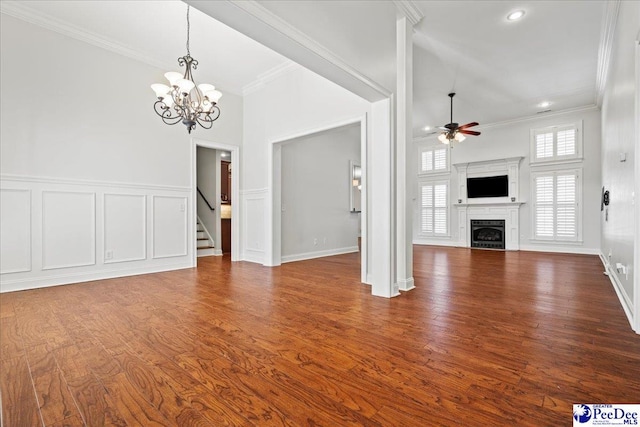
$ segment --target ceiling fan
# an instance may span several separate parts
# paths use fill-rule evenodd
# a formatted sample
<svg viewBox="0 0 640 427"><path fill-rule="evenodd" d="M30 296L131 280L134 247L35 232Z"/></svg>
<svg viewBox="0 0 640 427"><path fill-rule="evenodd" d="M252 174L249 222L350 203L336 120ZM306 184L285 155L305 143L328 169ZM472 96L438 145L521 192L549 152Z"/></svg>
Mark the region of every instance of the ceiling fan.
<svg viewBox="0 0 640 427"><path fill-rule="evenodd" d="M448 95L451 100L451 114L450 123L438 128L444 131L438 136L438 140L447 145L452 144L453 141L461 142L465 139L465 135L471 135L476 136L481 134L480 132L467 129L479 125L476 121L459 126L458 123L453 122L453 98L456 93L449 93Z"/></svg>

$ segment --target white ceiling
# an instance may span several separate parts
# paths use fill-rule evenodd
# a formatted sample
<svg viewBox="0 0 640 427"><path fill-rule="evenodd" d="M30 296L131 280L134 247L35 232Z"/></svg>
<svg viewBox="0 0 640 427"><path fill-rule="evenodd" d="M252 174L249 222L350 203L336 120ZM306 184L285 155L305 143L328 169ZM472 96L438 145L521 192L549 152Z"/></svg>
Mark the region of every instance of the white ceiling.
<svg viewBox="0 0 640 427"><path fill-rule="evenodd" d="M462 124L472 121L488 124L534 115L540 111L549 109L556 111L595 104L598 52L605 1L415 1L425 18L417 25L414 40L414 136L427 134L421 128L426 125L438 126L449 122L449 100L447 92L457 92L454 102L454 121ZM507 13L520 8L527 13L520 21L510 22L506 20ZM552 102L549 107L543 108L537 105L544 101Z"/></svg>
<svg viewBox="0 0 640 427"><path fill-rule="evenodd" d="M597 0L459 1L412 1L424 15L414 34L414 136L426 135L424 125L439 126L449 122L449 91L455 91L454 120L460 123L478 121L483 125L531 116L544 109L555 111L594 105L596 97L596 78L599 46L605 1ZM116 46L162 68L180 70L175 59L186 54L186 4L179 1L33 1L16 3L2 0L3 12L8 5L44 22L52 20L103 44ZM264 7L326 46L352 65L391 90L395 75L395 23L397 11L390 1L271 1L261 3ZM191 8L191 54L201 62L195 76L198 81L215 84L223 91L241 94L243 87L255 81L261 74L286 63L287 59L197 10ZM519 22L506 22L506 14L515 9L525 9L526 16ZM550 108L537 107L542 100L552 102Z"/></svg>
<svg viewBox="0 0 640 427"><path fill-rule="evenodd" d="M57 0L13 2L2 0L2 10L40 24L48 21L51 28L72 34L121 53L127 54L167 70L181 71L176 58L186 55L186 4L177 0L147 1L67 1ZM259 75L290 61L282 56L206 15L195 8L190 9L190 19L191 26L190 43L191 55L200 62L194 76L198 83L209 83L224 91L241 95L244 86L255 81Z"/></svg>

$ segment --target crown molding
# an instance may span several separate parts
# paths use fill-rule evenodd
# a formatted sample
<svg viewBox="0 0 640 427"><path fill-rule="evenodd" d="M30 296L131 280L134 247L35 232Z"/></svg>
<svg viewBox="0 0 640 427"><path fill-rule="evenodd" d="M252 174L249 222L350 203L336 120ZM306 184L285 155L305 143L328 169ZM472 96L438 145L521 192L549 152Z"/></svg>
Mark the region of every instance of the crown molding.
<svg viewBox="0 0 640 427"><path fill-rule="evenodd" d="M393 2L400 13L402 13L409 21L413 26L417 25L424 17L424 15L412 0L393 0Z"/></svg>
<svg viewBox="0 0 640 427"><path fill-rule="evenodd" d="M28 6L25 6L25 2L11 1L4 0L0 2L0 12L13 17L72 38L110 51L147 64L162 69L171 69L175 67L168 63L157 60L141 52L104 37L48 15Z"/></svg>
<svg viewBox="0 0 640 427"><path fill-rule="evenodd" d="M262 24L270 28L279 35L285 37L327 63L332 67L339 70L361 86L366 94L361 93L360 96L366 99L381 99L391 97L392 92L360 72L330 50L261 5L257 0L235 1L227 0L223 3L247 14ZM205 10L212 10L214 2L201 4L193 0L185 0L187 4L192 4L211 16L214 16Z"/></svg>
<svg viewBox="0 0 640 427"><path fill-rule="evenodd" d="M253 82L249 83L242 88L242 96L245 96L251 93L258 91L268 83L294 70L301 68L300 65L292 61L287 60L287 61L274 67L271 69L259 75Z"/></svg>
<svg viewBox="0 0 640 427"><path fill-rule="evenodd" d="M594 104L584 106L566 109L547 113L521 117L498 122L496 122L484 125L480 125L475 129L483 130L520 123L555 117L580 112L586 112L597 111L601 108ZM427 134L413 137L413 142L415 143L436 138L441 132L437 131L435 132L431 132Z"/></svg>
<svg viewBox="0 0 640 427"><path fill-rule="evenodd" d="M595 102L598 107L601 107L604 95L608 72L611 54L613 46L620 5L620 0L611 0L606 3L603 17L601 34L598 55L596 82L596 98Z"/></svg>

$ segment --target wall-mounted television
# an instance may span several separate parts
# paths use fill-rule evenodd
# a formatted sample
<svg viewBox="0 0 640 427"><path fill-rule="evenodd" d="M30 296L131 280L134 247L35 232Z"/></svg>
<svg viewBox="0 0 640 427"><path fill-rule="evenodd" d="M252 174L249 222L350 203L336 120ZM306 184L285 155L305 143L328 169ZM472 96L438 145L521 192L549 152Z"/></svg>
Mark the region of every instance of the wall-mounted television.
<svg viewBox="0 0 640 427"><path fill-rule="evenodd" d="M467 178L467 194L468 198L506 197L509 195L508 190L508 175L502 175L498 176Z"/></svg>

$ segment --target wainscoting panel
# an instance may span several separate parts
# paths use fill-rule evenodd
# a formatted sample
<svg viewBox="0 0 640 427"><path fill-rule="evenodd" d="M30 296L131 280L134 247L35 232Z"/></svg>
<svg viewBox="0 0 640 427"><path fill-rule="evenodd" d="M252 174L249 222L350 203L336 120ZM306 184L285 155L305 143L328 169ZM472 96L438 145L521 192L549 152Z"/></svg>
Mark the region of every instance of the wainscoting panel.
<svg viewBox="0 0 640 427"><path fill-rule="evenodd" d="M187 197L154 196L153 199L153 258L162 258L184 256L188 254L187 238L188 234L187 221Z"/></svg>
<svg viewBox="0 0 640 427"><path fill-rule="evenodd" d="M131 194L105 194L103 207L104 229L104 264L112 263L145 260L147 255L146 250L146 196Z"/></svg>
<svg viewBox="0 0 640 427"><path fill-rule="evenodd" d="M42 270L85 266L96 264L96 233L95 226L96 220L95 193L58 191L42 191L42 220Z"/></svg>
<svg viewBox="0 0 640 427"><path fill-rule="evenodd" d="M2 256L0 259L0 274L10 273L25 272L31 271L31 191L22 189L3 189L0 190L0 240L1 246L0 253Z"/></svg>
<svg viewBox="0 0 640 427"><path fill-rule="evenodd" d="M193 188L183 187L82 180L0 174L0 231L2 235L0 253L0 292L9 292L36 288L194 267L193 252L193 237L187 231L195 219L189 209Z"/></svg>

